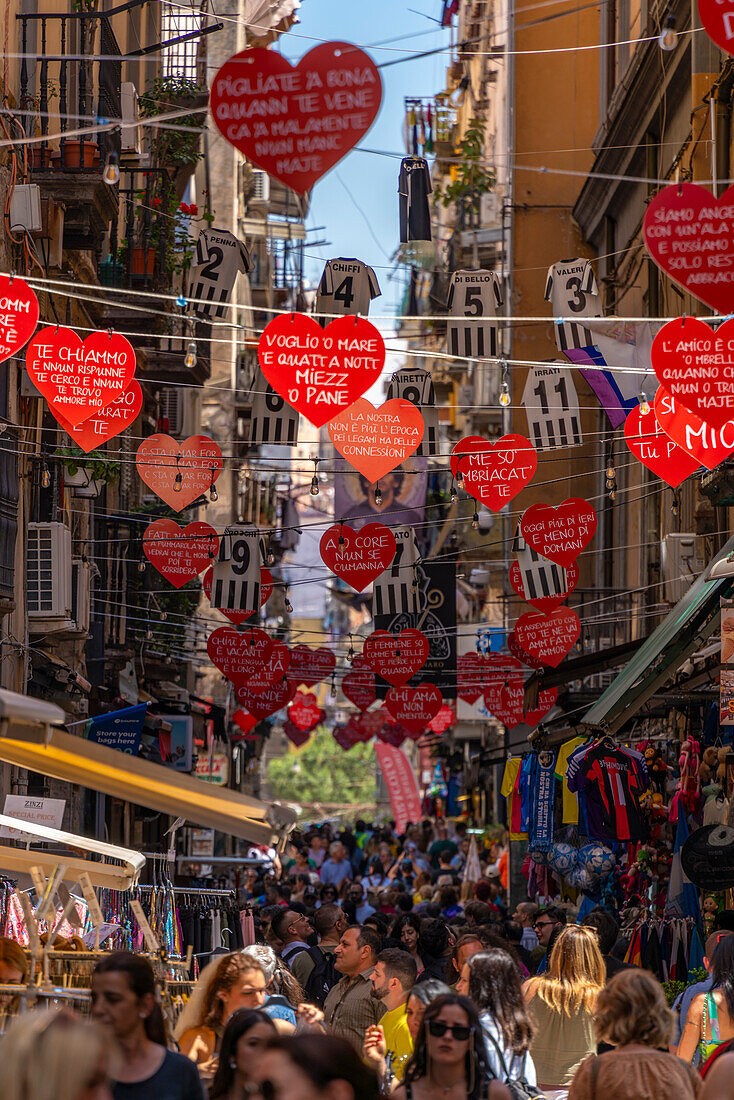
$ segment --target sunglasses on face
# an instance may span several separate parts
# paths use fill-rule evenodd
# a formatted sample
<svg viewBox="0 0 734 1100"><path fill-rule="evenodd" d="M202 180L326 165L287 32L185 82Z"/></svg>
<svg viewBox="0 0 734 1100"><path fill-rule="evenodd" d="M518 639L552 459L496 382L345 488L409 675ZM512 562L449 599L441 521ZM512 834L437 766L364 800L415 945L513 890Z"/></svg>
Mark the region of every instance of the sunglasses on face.
<svg viewBox="0 0 734 1100"><path fill-rule="evenodd" d="M450 1025L444 1022L436 1020L431 1020L428 1025L429 1032L432 1036L441 1037L450 1031L453 1038L458 1041L464 1041L468 1040L471 1034L471 1028L464 1025Z"/></svg>

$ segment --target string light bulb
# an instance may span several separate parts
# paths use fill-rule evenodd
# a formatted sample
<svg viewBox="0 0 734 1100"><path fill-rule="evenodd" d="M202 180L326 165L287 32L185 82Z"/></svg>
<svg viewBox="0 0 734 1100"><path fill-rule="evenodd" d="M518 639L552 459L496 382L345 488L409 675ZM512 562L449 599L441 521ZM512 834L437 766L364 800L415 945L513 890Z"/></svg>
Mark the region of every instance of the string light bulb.
<svg viewBox="0 0 734 1100"><path fill-rule="evenodd" d="M463 489L464 480L462 471L459 468L456 475L456 485L458 489Z"/></svg>
<svg viewBox="0 0 734 1100"><path fill-rule="evenodd" d="M43 488L48 489L51 484L51 477L49 468L46 462L44 462L42 467L41 482Z"/></svg>
<svg viewBox="0 0 734 1100"><path fill-rule="evenodd" d="M658 40L660 49L666 52L672 52L676 47L678 40L678 35L675 24L675 17L672 11L669 9L666 14Z"/></svg>
<svg viewBox="0 0 734 1100"><path fill-rule="evenodd" d="M268 565L273 565L275 562L275 555L273 550L272 545L269 540L268 545L266 560Z"/></svg>
<svg viewBox="0 0 734 1100"><path fill-rule="evenodd" d="M190 340L187 346L187 352L184 359L184 364L186 368L192 370L195 368L197 361L197 346L195 340Z"/></svg>
<svg viewBox="0 0 734 1100"><path fill-rule="evenodd" d="M471 523L472 529L477 530L479 526L479 516L477 511L475 509L472 519Z"/></svg>
<svg viewBox="0 0 734 1100"><path fill-rule="evenodd" d="M650 406L647 394L643 391L641 391L639 397L639 410L642 415L645 416L650 413Z"/></svg>
<svg viewBox="0 0 734 1100"><path fill-rule="evenodd" d="M614 479L616 475L616 471L614 466L610 464L606 470L606 475L607 479Z"/></svg>
<svg viewBox="0 0 734 1100"><path fill-rule="evenodd" d="M381 506L383 502L383 499L379 484L378 482L375 489L374 498L376 506Z"/></svg>
<svg viewBox="0 0 734 1100"><path fill-rule="evenodd" d="M143 573L146 571L146 562L145 560L141 560L138 564L138 572Z"/></svg>
<svg viewBox="0 0 734 1100"><path fill-rule="evenodd" d="M153 632L152 630L149 626L146 632L146 638L150 641L153 637Z"/></svg>
<svg viewBox="0 0 734 1100"><path fill-rule="evenodd" d="M174 480L173 489L174 492L182 492L182 483L183 479L180 470L177 472Z"/></svg>
<svg viewBox="0 0 734 1100"><path fill-rule="evenodd" d="M616 479L613 477L608 477L606 481L606 487L608 490L614 488L616 484Z"/></svg>
<svg viewBox="0 0 734 1100"><path fill-rule="evenodd" d="M217 491L215 487L215 481L216 467L211 467L211 471L212 479L210 488L209 495L211 502L216 502L219 498Z"/></svg>
<svg viewBox="0 0 734 1100"><path fill-rule="evenodd" d="M167 619L167 613L165 610L161 610L160 615L161 621L166 621Z"/></svg>
<svg viewBox="0 0 734 1100"><path fill-rule="evenodd" d="M612 488L609 492L609 500L614 501L616 497L616 489Z"/></svg>
<svg viewBox="0 0 734 1100"><path fill-rule="evenodd" d="M457 488L455 483L452 479L452 485L450 499L451 504L457 503L458 497Z"/></svg>
<svg viewBox="0 0 734 1100"><path fill-rule="evenodd" d="M83 567L88 570L90 567L89 559L85 553L81 554L81 559Z"/></svg>
<svg viewBox="0 0 734 1100"><path fill-rule="evenodd" d="M511 404L511 398L507 381L502 381L501 390L499 397L499 402L502 407L509 407Z"/></svg>
<svg viewBox="0 0 734 1100"><path fill-rule="evenodd" d="M680 505L680 498L678 492L674 490L671 508L671 512L674 517L676 517L679 515Z"/></svg>
<svg viewBox="0 0 734 1100"><path fill-rule="evenodd" d="M290 613L293 611L293 607L288 595L288 587L286 584L285 589L284 602L285 610Z"/></svg>
<svg viewBox="0 0 734 1100"><path fill-rule="evenodd" d="M116 151L112 151L107 155L102 178L106 184L113 186L119 183L120 177L119 159Z"/></svg>
<svg viewBox="0 0 734 1100"><path fill-rule="evenodd" d="M319 495L319 482L318 471L319 459L314 459L314 473L311 480L310 495L314 496L314 497Z"/></svg>

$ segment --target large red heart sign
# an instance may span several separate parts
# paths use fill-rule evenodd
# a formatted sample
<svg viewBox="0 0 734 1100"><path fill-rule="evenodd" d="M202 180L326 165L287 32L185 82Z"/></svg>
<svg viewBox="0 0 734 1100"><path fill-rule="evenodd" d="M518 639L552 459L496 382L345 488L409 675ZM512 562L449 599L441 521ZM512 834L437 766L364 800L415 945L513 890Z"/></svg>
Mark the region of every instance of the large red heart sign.
<svg viewBox="0 0 734 1100"><path fill-rule="evenodd" d="M278 640L274 640L270 653L247 677L246 682L241 677L239 682L245 683L249 692L259 694L281 681L288 671L290 662L290 652L286 644Z"/></svg>
<svg viewBox="0 0 734 1100"><path fill-rule="evenodd" d="M551 611L565 601L578 584L579 572L577 564L574 562L566 568L567 587L565 592L544 596L537 595L533 597L526 594L522 575L518 561L514 560L511 566L508 575L511 587L523 600L539 610L545 612Z"/></svg>
<svg viewBox="0 0 734 1100"><path fill-rule="evenodd" d="M425 683L416 688L406 686L392 687L387 691L385 705L390 714L407 730L417 732L422 730L439 712L443 702L440 690L434 685Z"/></svg>
<svg viewBox="0 0 734 1100"><path fill-rule="evenodd" d="M369 129L379 109L382 91L380 75L371 58L358 47L341 42L327 42L314 48L294 67L277 51L255 47L232 56L216 73L210 91L210 110L219 130L249 161L299 194L305 194L327 171L340 161Z"/></svg>
<svg viewBox="0 0 734 1100"><path fill-rule="evenodd" d="M59 424L85 453L89 453L111 439L118 435L136 420L142 406L143 394L139 383L134 379L128 388L113 402L95 413L79 425L75 426L57 411L54 415Z"/></svg>
<svg viewBox="0 0 734 1100"><path fill-rule="evenodd" d="M632 454L647 468L673 488L677 487L689 476L699 468L700 463L675 442L663 429L658 420L654 407L650 407L645 414L640 406L632 409L625 421L625 441Z"/></svg>
<svg viewBox="0 0 734 1100"><path fill-rule="evenodd" d="M578 615L571 608L559 608L547 615L536 613L526 613L518 619L515 628L515 636L522 649L529 655L552 667L558 666L578 639L581 629L581 625Z"/></svg>
<svg viewBox="0 0 734 1100"><path fill-rule="evenodd" d="M221 451L217 444L208 437L201 435L190 436L180 443L169 435L157 434L144 439L137 451L136 464L140 477L149 488L175 511L182 511L212 487L221 473L223 464Z"/></svg>
<svg viewBox="0 0 734 1100"><path fill-rule="evenodd" d="M734 320L724 322L715 332L705 322L694 317L671 320L656 334L652 344L651 354L652 366L659 381L668 393L690 411L714 427L719 428L734 418Z"/></svg>
<svg viewBox="0 0 734 1100"><path fill-rule="evenodd" d="M259 721L261 721L277 712L287 705L295 695L296 687L285 678L258 694L248 690L247 686L240 686L235 688L235 696L245 709Z"/></svg>
<svg viewBox="0 0 734 1100"><path fill-rule="evenodd" d="M324 330L311 316L295 313L277 316L265 327L259 339L257 355L263 373L270 384L290 406L303 415L316 427L321 427L360 398L379 376L384 366L385 348L381 334L370 322L361 317L347 316L333 320Z"/></svg>
<svg viewBox="0 0 734 1100"><path fill-rule="evenodd" d="M525 685L522 679L513 678L507 685L503 685L495 698L491 707L487 700L487 706L491 713L510 730L523 723L533 728L545 717L556 703L558 688L545 689L539 693L537 706L531 711L523 713Z"/></svg>
<svg viewBox="0 0 734 1100"><path fill-rule="evenodd" d="M376 687L375 674L370 667L353 667L343 678L341 684L342 694L361 711L366 711L376 699ZM356 666L357 658L353 664Z"/></svg>
<svg viewBox="0 0 734 1100"><path fill-rule="evenodd" d="M386 569L391 565L396 553L396 540L391 528L378 522L365 524L358 532L346 525L337 524L329 528L320 539L320 551L322 559L332 572L358 591L362 591Z"/></svg>
<svg viewBox="0 0 734 1100"><path fill-rule="evenodd" d="M30 380L45 398L53 415L60 413L68 423L77 426L121 396L129 387L134 375L136 362L134 349L125 337L111 332L93 332L83 342L73 329L63 327L48 327L35 335L26 348L26 367Z"/></svg>
<svg viewBox="0 0 734 1100"><path fill-rule="evenodd" d="M395 635L383 630L375 631L365 639L363 647L363 656L372 669L388 682L396 686L404 685L425 663L428 657L430 647L428 639L421 631L409 628Z"/></svg>
<svg viewBox="0 0 734 1100"><path fill-rule="evenodd" d="M332 650L324 647L313 649L303 644L299 644L292 648L288 676L297 685L314 686L332 674L336 664L336 658Z"/></svg>
<svg viewBox="0 0 734 1100"><path fill-rule="evenodd" d="M534 504L523 513L520 525L522 535L528 545L545 559L566 567L570 566L595 535L597 523L596 511L588 502L579 498L570 498L556 507L544 504Z"/></svg>
<svg viewBox="0 0 734 1100"><path fill-rule="evenodd" d="M376 408L365 398L360 398L347 409L332 419L328 425L329 436L336 450L357 470L365 476L370 483L374 483L398 466L417 450L423 438L425 426L422 414L416 406L407 400L393 399Z"/></svg>
<svg viewBox="0 0 734 1100"><path fill-rule="evenodd" d="M256 628L250 628L241 633L229 627L221 627L214 630L207 640L207 653L213 664L229 679L236 684L245 683L270 656L274 643L264 631Z"/></svg>
<svg viewBox="0 0 734 1100"><path fill-rule="evenodd" d="M729 3L723 3L719 0L698 0L698 10L701 23L707 34L721 49L730 54L734 54L734 17Z"/></svg>
<svg viewBox="0 0 734 1100"><path fill-rule="evenodd" d="M143 535L143 551L153 566L178 589L197 576L207 567L218 552L219 539L215 529L205 522L192 522L182 529L175 521L163 518L148 525Z"/></svg>
<svg viewBox="0 0 734 1100"><path fill-rule="evenodd" d="M260 607L265 606L273 592L273 578L269 569L261 566L260 575ZM234 624L239 625L252 618L254 612L248 611L240 612L227 609L216 609ZM213 567L205 572L203 579L203 588L206 596L211 602L211 594L213 574Z"/></svg>
<svg viewBox="0 0 734 1100"><path fill-rule="evenodd" d="M0 274L0 362L7 360L26 344L35 331L39 315L39 304L35 293L22 278Z"/></svg>
<svg viewBox="0 0 734 1100"><path fill-rule="evenodd" d="M689 182L664 187L648 204L643 223L643 230L646 246L655 263L675 281L718 312L725 315L734 311L734 187L729 187L718 199L706 188Z"/></svg>
<svg viewBox="0 0 734 1100"><path fill-rule="evenodd" d="M531 481L537 466L537 453L528 439L518 434L508 434L493 444L479 437L466 437L458 442L452 451L451 468L455 478L460 474L466 491L493 512L498 512L516 496Z"/></svg>
<svg viewBox="0 0 734 1100"><path fill-rule="evenodd" d="M460 699L470 704L475 703L482 693L482 687L484 672L484 664L483 659L477 652L470 652L457 656L457 693Z"/></svg>
<svg viewBox="0 0 734 1100"><path fill-rule="evenodd" d="M656 392L654 406L656 418L664 432L699 464L712 471L734 451L734 421L729 421L720 428L716 429L682 406L661 386Z"/></svg>
<svg viewBox="0 0 734 1100"><path fill-rule="evenodd" d="M310 732L324 719L325 713L318 703L317 697L310 693L298 691L288 709L288 717L299 729Z"/></svg>

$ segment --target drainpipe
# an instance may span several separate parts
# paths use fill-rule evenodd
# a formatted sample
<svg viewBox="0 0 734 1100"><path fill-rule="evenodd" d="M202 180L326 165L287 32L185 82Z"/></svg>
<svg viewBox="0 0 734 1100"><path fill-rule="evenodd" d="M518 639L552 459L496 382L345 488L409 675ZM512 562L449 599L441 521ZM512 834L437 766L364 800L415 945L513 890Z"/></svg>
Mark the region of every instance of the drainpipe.
<svg viewBox="0 0 734 1100"><path fill-rule="evenodd" d="M712 154L710 140L711 130L710 117L707 99L719 75L721 67L721 56L718 48L703 30L698 11L698 0L692 0L691 5L691 58L691 118L694 143L700 137L691 161L691 166L694 180L707 180L712 178L714 165L711 160ZM720 173L716 172L717 179ZM717 150L719 145L717 138Z"/></svg>

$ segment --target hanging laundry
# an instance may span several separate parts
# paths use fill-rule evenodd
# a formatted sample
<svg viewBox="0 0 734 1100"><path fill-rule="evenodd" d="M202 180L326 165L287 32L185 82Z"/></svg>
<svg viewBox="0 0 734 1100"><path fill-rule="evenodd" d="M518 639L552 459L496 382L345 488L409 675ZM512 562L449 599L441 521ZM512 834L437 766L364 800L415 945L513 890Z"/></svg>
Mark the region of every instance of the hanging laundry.
<svg viewBox="0 0 734 1100"><path fill-rule="evenodd" d="M428 241L432 240L429 201L428 197L432 190L430 174L427 162L421 156L405 157L401 162L398 191L399 195L400 241L406 243L413 241Z"/></svg>

